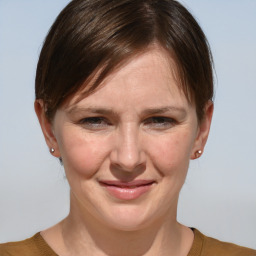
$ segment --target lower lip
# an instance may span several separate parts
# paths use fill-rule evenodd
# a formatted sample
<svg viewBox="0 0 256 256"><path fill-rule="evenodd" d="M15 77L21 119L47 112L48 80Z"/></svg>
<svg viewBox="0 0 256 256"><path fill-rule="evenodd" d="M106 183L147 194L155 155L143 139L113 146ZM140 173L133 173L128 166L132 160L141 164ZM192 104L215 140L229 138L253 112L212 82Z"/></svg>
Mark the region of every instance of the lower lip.
<svg viewBox="0 0 256 256"><path fill-rule="evenodd" d="M103 185L109 193L113 196L118 199L125 200L133 200L138 198L150 190L153 184L151 184L140 186L133 188L122 187L112 186L105 184Z"/></svg>

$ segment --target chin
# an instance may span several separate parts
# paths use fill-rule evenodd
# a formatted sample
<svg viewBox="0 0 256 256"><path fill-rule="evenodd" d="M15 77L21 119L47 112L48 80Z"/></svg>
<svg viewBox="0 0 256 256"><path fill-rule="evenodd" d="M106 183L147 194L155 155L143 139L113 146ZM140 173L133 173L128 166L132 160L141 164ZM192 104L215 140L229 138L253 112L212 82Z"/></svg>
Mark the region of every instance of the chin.
<svg viewBox="0 0 256 256"><path fill-rule="evenodd" d="M111 212L108 212L108 214L105 214L105 223L108 223L108 227L109 226L115 229L125 231L137 231L135 230L146 228L153 221L154 217L150 211L144 207L136 205L124 205L120 206L120 204L118 207L114 207Z"/></svg>

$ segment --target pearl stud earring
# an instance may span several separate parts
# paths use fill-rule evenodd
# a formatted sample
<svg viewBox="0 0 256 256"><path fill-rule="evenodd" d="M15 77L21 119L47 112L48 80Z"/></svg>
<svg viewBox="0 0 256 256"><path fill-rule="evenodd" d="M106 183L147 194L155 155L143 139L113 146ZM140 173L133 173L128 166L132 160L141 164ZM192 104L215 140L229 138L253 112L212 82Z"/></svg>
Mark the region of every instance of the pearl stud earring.
<svg viewBox="0 0 256 256"><path fill-rule="evenodd" d="M199 150L195 152L195 158L199 158L201 156L202 152L202 150Z"/></svg>

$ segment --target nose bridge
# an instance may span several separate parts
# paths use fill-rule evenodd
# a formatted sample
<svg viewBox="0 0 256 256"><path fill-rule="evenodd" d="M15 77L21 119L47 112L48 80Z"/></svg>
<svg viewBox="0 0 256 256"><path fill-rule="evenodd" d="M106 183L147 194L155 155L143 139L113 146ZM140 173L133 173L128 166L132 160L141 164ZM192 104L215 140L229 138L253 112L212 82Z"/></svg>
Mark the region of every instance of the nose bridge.
<svg viewBox="0 0 256 256"><path fill-rule="evenodd" d="M117 134L115 151L115 160L114 158L115 163L119 165L123 170L127 171L131 171L133 170L139 165L143 162L141 146L139 140L139 127L134 123L128 123L120 127L118 134L117 132Z"/></svg>

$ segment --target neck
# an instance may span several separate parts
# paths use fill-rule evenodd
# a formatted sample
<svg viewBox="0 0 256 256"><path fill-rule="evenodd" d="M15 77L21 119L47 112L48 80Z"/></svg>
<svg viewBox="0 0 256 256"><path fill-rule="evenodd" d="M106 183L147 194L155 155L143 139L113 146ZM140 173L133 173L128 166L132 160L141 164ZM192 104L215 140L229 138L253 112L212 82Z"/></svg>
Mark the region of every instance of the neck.
<svg viewBox="0 0 256 256"><path fill-rule="evenodd" d="M173 216L166 216L165 221L159 220L152 223L146 227L131 231L119 230L105 225L90 215L86 214L86 216L81 214L81 210L71 205L71 210L67 218L60 223L60 228L62 235L63 243L69 253L64 255L79 255L116 256L122 255L123 256L138 256L136 255L144 256L159 255L164 256L175 255L187 255L193 240L193 234L191 230L179 224Z"/></svg>

